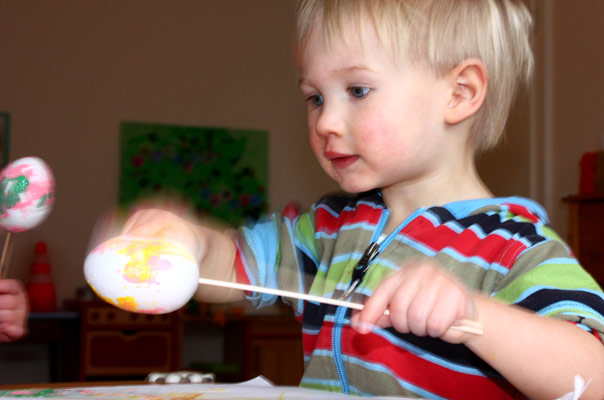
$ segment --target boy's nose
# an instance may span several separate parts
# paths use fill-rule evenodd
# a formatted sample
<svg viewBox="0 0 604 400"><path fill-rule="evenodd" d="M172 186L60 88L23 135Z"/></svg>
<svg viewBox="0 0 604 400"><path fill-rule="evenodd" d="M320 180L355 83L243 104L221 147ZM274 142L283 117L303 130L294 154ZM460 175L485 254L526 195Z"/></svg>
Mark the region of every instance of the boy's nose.
<svg viewBox="0 0 604 400"><path fill-rule="evenodd" d="M334 106L328 107L324 106L316 122L315 128L318 135L326 137L330 135L330 134L341 135L344 133L343 126L344 126L342 117L341 116Z"/></svg>

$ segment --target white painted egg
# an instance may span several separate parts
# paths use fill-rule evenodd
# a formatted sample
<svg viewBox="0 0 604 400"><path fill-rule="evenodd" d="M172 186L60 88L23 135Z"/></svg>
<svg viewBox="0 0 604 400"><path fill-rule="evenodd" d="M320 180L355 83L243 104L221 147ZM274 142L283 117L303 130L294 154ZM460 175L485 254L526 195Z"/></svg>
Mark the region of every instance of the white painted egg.
<svg viewBox="0 0 604 400"><path fill-rule="evenodd" d="M10 163L0 171L0 226L11 232L19 232L28 230L38 225L47 217L53 206L55 197L54 191L55 181L52 171L44 161L36 157L24 157Z"/></svg>
<svg viewBox="0 0 604 400"><path fill-rule="evenodd" d="M97 246L86 258L84 268L85 278L92 289L105 301L117 307L131 312L157 314L172 312L184 306L192 297L198 285L199 275L198 265L188 250L178 243L167 239L129 236L115 237Z"/></svg>

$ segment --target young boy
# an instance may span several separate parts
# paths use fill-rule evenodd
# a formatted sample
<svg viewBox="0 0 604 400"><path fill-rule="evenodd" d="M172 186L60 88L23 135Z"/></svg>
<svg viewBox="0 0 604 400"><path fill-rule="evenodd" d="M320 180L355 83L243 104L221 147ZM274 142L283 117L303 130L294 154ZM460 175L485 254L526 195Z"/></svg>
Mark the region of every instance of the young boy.
<svg viewBox="0 0 604 400"><path fill-rule="evenodd" d="M495 198L477 175L474 156L497 143L518 81L530 75L532 58L528 41L530 16L519 0L303 0L299 6L297 50L301 89L308 102L308 121L311 146L323 169L350 195L325 196L303 215L289 208L251 227L243 227L236 238L183 220L162 210L139 211L126 224L123 233L164 236L181 241L196 254L202 276L346 299L365 304L364 310L353 314L347 308L297 301L289 301L302 318L306 367L301 386L361 395L398 395L433 398L555 398L572 391L575 374L591 382L583 398L604 399L604 294L572 256L568 248L550 228L544 210L534 202L519 197ZM243 292L199 286L197 297L204 301L229 301L243 299ZM462 320L473 320L485 327L481 336L451 328ZM244 293L257 307L276 301L272 296Z"/></svg>
<svg viewBox="0 0 604 400"><path fill-rule="evenodd" d="M28 310L27 296L23 287L19 281L11 279L0 279L0 343L12 341L20 338L25 334L27 329L26 325Z"/></svg>

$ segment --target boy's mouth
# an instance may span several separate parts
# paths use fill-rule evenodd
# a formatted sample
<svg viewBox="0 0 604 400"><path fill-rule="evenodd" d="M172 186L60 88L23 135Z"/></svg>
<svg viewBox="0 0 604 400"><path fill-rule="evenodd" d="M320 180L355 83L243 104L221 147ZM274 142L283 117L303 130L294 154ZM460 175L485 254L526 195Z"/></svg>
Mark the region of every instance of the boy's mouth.
<svg viewBox="0 0 604 400"><path fill-rule="evenodd" d="M324 155L325 158L332 163L333 167L337 169L344 169L350 166L359 159L359 155L350 155L332 152L325 152Z"/></svg>

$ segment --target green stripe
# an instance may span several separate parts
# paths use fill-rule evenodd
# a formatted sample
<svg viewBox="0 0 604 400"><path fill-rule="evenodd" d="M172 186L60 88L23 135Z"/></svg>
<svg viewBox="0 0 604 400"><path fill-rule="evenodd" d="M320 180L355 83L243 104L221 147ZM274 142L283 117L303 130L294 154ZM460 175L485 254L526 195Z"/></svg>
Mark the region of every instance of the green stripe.
<svg viewBox="0 0 604 400"><path fill-rule="evenodd" d="M590 275L575 263L565 263L563 264L544 264L537 266L516 279L509 284L497 293L494 297L507 303L513 303L529 289L535 286L550 286L556 288L570 290L575 290L588 289L596 291L601 290L597 284Z"/></svg>
<svg viewBox="0 0 604 400"><path fill-rule="evenodd" d="M316 246L314 235L314 228L311 221L309 214L303 214L299 219L295 229L296 229L295 235L298 240L306 246L311 252L314 260L318 260L318 254Z"/></svg>

